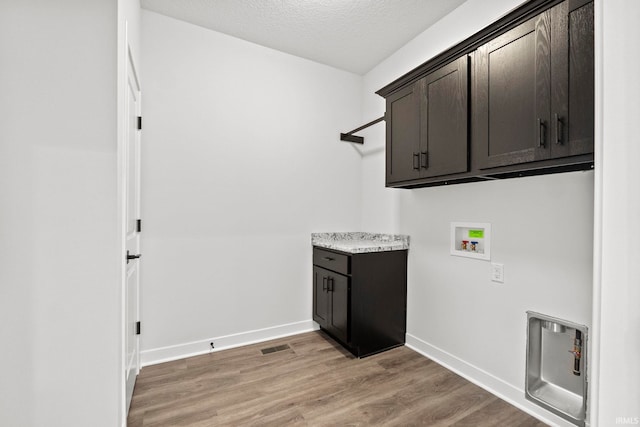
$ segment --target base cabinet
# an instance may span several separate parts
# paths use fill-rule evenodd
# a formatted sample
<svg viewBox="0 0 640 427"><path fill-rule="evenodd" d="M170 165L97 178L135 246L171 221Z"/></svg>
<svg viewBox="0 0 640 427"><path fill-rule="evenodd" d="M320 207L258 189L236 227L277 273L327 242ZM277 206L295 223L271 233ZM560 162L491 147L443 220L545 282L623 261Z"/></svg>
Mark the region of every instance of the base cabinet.
<svg viewBox="0 0 640 427"><path fill-rule="evenodd" d="M364 357L404 344L406 329L406 276L407 250L368 253L350 254L314 247L313 252L313 320L317 322L322 329L338 341L357 357Z"/></svg>

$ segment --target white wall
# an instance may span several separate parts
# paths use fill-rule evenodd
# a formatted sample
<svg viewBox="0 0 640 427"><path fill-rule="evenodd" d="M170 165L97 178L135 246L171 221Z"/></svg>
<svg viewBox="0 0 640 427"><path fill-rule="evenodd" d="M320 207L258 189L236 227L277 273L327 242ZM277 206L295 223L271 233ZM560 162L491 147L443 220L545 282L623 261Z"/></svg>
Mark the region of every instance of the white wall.
<svg viewBox="0 0 640 427"><path fill-rule="evenodd" d="M640 52L640 3L618 0L596 0L596 51L599 66L596 70L596 97L599 107L596 113L597 126L596 141L596 229L595 251L596 263L594 287L594 308L595 368L592 377L592 400L594 425L640 424L640 368L637 361L640 350L640 281L638 277L640 250L637 237L640 233L640 167L640 147L638 143L638 119L640 115L640 83L637 77L640 59L628 52Z"/></svg>
<svg viewBox="0 0 640 427"><path fill-rule="evenodd" d="M0 381L0 424L8 426L113 426L119 424L120 373L120 306L118 282L116 184L116 3L106 0L61 0L54 2L17 0L0 2L0 165L0 330L2 377Z"/></svg>
<svg viewBox="0 0 640 427"><path fill-rule="evenodd" d="M593 214L593 172L582 172L411 190L384 189L384 126L367 131L368 152L363 159L363 200L362 221L364 229L402 232L411 235L408 280L408 343L525 409L560 425L561 420L524 400L526 310L532 310L591 326L591 314ZM385 109L384 100L373 93L393 80L489 24L519 5L521 0L482 1L469 0L364 76L363 109L365 117L379 116ZM449 256L449 225L451 221L489 222L493 225L492 246L492 261L505 264L505 284L490 282L490 266L489 262Z"/></svg>
<svg viewBox="0 0 640 427"><path fill-rule="evenodd" d="M224 346L232 342L226 336L240 334L237 342L311 327L311 265L310 232L359 229L360 195L360 154L352 145L338 140L340 134L361 124L361 77L143 10L143 145L142 186L143 190L142 279L143 364L192 352L207 351L210 338ZM256 336L250 330L273 328ZM294 323L292 328L277 328Z"/></svg>

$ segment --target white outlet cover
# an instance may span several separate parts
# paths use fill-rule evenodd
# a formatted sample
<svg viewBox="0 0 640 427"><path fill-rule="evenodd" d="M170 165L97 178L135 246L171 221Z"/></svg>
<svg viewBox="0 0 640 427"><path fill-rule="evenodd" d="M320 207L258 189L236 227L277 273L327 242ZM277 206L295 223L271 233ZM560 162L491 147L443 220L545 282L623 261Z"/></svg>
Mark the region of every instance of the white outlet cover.
<svg viewBox="0 0 640 427"><path fill-rule="evenodd" d="M491 263L491 280L495 282L502 283L504 283L504 264L498 263Z"/></svg>

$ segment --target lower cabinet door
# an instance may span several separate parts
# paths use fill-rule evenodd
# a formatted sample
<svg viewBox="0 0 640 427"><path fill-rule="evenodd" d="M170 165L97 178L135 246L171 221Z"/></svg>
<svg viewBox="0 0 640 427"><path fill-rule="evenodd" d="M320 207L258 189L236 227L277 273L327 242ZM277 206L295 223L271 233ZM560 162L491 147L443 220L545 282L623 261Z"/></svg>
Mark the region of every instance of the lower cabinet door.
<svg viewBox="0 0 640 427"><path fill-rule="evenodd" d="M313 320L333 336L345 344L349 343L350 336L349 319L349 277L325 269L314 265L313 270Z"/></svg>
<svg viewBox="0 0 640 427"><path fill-rule="evenodd" d="M313 271L313 320L317 322L321 327L326 328L328 324L330 304L329 293L328 294L329 271L323 269L318 267L314 266Z"/></svg>
<svg viewBox="0 0 640 427"><path fill-rule="evenodd" d="M327 328L334 336L345 343L349 343L349 278L341 275L332 273L328 279L328 292L330 300L329 321Z"/></svg>

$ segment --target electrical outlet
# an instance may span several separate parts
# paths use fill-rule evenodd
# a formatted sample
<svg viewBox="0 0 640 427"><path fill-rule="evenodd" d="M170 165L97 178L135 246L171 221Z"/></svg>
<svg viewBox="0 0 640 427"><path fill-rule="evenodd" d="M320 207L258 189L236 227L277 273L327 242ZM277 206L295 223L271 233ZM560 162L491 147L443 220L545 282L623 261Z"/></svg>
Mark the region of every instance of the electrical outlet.
<svg viewBox="0 0 640 427"><path fill-rule="evenodd" d="M504 265L500 263L491 263L491 280L495 282L504 283Z"/></svg>

